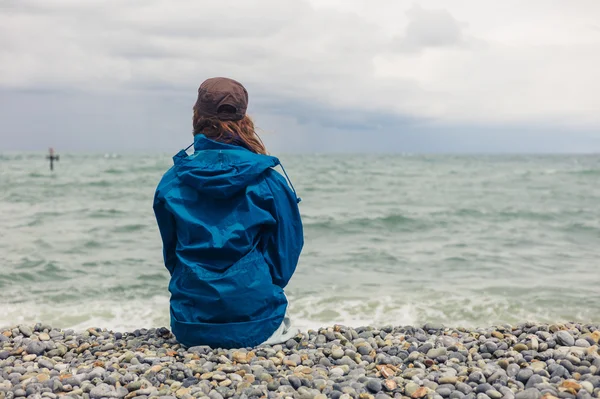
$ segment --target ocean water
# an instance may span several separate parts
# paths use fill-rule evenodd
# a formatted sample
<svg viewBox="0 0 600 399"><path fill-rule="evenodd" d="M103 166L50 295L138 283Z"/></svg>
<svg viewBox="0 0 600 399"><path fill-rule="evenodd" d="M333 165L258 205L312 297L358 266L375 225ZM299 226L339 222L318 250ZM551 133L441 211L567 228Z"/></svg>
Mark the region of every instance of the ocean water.
<svg viewBox="0 0 600 399"><path fill-rule="evenodd" d="M302 200L301 208L305 229L305 246L298 269L287 291L293 321L303 329L339 323L349 325L401 325L437 322L454 326L486 326L499 323L580 321L600 323L600 156L412 156L390 155L296 155L281 158ZM42 321L58 327L80 329L95 326L124 331L142 327L168 326L168 275L162 263L161 243L152 210L153 191L162 174L172 163L169 155L63 155L51 174L44 154L0 154L0 326Z"/></svg>

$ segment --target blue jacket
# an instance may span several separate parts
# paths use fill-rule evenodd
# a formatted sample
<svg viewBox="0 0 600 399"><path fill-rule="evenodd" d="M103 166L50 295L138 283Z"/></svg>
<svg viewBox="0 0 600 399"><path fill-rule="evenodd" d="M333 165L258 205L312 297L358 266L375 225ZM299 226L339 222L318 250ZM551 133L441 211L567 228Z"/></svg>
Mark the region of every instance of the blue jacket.
<svg viewBox="0 0 600 399"><path fill-rule="evenodd" d="M303 244L303 229L298 207L299 200L285 178L272 168L280 164L276 157L256 154L242 147L215 142L202 135L196 135L194 142L195 151L191 156L182 150L173 158L174 166L166 172L156 190L153 206L163 243L164 262L171 276L169 285L171 328L178 341L187 346L206 345L216 348L252 347L263 343L280 326L286 313L287 301L283 289L288 283L295 270Z"/></svg>

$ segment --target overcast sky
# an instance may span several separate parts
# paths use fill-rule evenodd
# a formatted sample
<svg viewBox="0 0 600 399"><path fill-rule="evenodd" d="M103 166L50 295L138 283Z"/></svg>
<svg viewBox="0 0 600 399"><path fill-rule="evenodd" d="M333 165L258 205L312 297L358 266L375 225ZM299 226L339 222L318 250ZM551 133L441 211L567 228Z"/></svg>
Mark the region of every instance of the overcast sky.
<svg viewBox="0 0 600 399"><path fill-rule="evenodd" d="M191 142L191 110L200 82L212 76L228 76L243 82L250 94L249 112L272 152L386 151L399 152L600 152L600 0L505 0L498 2L471 0L219 0L0 0L0 150L41 150L51 146L64 151L175 151Z"/></svg>

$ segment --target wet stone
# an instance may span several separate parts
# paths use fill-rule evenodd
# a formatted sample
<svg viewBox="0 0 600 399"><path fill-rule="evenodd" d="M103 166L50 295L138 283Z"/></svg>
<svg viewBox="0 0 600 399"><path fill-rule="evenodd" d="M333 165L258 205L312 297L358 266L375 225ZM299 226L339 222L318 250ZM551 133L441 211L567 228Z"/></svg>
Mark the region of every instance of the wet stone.
<svg viewBox="0 0 600 399"><path fill-rule="evenodd" d="M537 399L541 398L541 394L540 391L534 388L531 388L517 393L515 396L516 399Z"/></svg>
<svg viewBox="0 0 600 399"><path fill-rule="evenodd" d="M539 375L534 375L530 377L525 386L527 388L531 388L535 387L535 385L543 383L543 378Z"/></svg>
<svg viewBox="0 0 600 399"><path fill-rule="evenodd" d="M26 349L27 353L37 355L42 355L45 351L46 346L43 342L37 341L31 341L26 347Z"/></svg>
<svg viewBox="0 0 600 399"><path fill-rule="evenodd" d="M521 369L517 374L516 378L517 380L522 382L523 383L527 383L528 379L532 377L534 373L532 369L528 368L524 368L526 369Z"/></svg>
<svg viewBox="0 0 600 399"><path fill-rule="evenodd" d="M378 393L378 392L382 391L383 387L380 381L376 379L372 379L368 381L366 385L368 389L368 390L374 393Z"/></svg>
<svg viewBox="0 0 600 399"><path fill-rule="evenodd" d="M567 346L573 346L575 343L575 338L567 331L558 331L556 334L556 340L560 345Z"/></svg>
<svg viewBox="0 0 600 399"><path fill-rule="evenodd" d="M468 381L471 382L477 383L477 384L485 382L485 378L482 372L474 372L469 375Z"/></svg>

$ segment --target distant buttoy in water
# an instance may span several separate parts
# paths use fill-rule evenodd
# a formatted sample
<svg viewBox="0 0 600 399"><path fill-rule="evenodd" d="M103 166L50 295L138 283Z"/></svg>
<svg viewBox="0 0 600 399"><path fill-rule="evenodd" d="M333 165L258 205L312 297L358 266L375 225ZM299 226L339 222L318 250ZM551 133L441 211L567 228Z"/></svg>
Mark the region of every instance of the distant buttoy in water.
<svg viewBox="0 0 600 399"><path fill-rule="evenodd" d="M54 167L54 161L59 161L59 157L58 155L54 155L54 149L52 148L49 149L49 155L47 156L47 160L48 158L50 162L50 170L53 171Z"/></svg>

